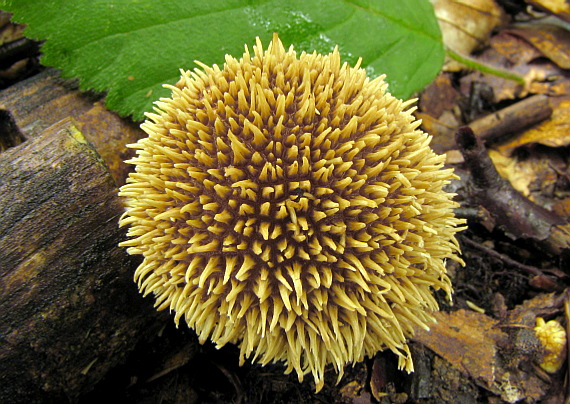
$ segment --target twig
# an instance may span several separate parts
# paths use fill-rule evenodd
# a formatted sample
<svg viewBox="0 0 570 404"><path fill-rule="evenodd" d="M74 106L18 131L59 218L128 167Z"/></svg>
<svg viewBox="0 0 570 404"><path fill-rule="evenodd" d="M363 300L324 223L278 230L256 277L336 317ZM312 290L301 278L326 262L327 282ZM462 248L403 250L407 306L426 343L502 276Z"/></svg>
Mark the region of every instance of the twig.
<svg viewBox="0 0 570 404"><path fill-rule="evenodd" d="M563 226L564 220L556 214L532 202L514 189L508 181L500 177L485 148L482 139L478 138L469 127L460 127L456 133L456 143L465 160L466 167L471 173L471 186L467 187L470 200L486 209L492 216L496 224L512 239L529 238L538 242L544 249L553 254L558 255L566 248L570 248L570 235L568 229Z"/></svg>
<svg viewBox="0 0 570 404"><path fill-rule="evenodd" d="M560 285L555 277L547 275L541 270L539 268L521 263L505 255L465 237L461 237L461 241L491 256L500 260L506 264L514 267L532 275L534 277L528 282L533 286L546 291L560 291L564 287Z"/></svg>
<svg viewBox="0 0 570 404"><path fill-rule="evenodd" d="M469 126L484 142L488 143L504 139L506 135L510 135L541 121L551 116L552 112L547 96L538 94L525 99L500 110L471 122Z"/></svg>
<svg viewBox="0 0 570 404"><path fill-rule="evenodd" d="M236 397L234 398L233 403L237 404L241 404L243 401L244 394L242 386L240 380L234 372L230 372L226 367L214 361L212 363L219 369L230 382L234 388L236 393Z"/></svg>
<svg viewBox="0 0 570 404"><path fill-rule="evenodd" d="M461 237L461 241L465 243L486 253L487 254L500 260L507 264L522 270L530 274L537 276L541 275L545 275L541 270L533 266L526 265L512 259L506 255L498 252L494 250L465 237Z"/></svg>
<svg viewBox="0 0 570 404"><path fill-rule="evenodd" d="M475 207L459 207L454 210L456 216L462 218L469 220L471 220L480 221L484 219L484 214L480 211L482 210Z"/></svg>

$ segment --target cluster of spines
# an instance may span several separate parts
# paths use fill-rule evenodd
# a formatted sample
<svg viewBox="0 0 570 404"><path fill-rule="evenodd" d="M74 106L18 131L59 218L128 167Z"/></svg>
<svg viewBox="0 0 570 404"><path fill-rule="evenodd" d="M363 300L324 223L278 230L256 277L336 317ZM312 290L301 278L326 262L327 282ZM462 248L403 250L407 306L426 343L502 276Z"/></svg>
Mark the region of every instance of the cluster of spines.
<svg viewBox="0 0 570 404"><path fill-rule="evenodd" d="M157 307L174 309L177 324L181 317L198 332L201 342L209 338L221 346L228 342L240 342L242 359L253 354L263 364L281 359L301 377L311 371L319 389L322 385L325 364L333 363L341 377L343 366L387 347L401 356L401 366L411 370L412 362L405 342L415 326L425 327L431 318L427 310L438 309L430 289L452 290L443 265L446 258L456 259L458 248L454 235L460 222L453 217L450 195L441 190L453 175L442 167L444 160L429 149L429 137L418 130L407 104L387 94L382 77L369 82L362 69L341 65L337 49L329 55L303 54L298 58L291 48L287 53L276 37L265 54L258 41L252 58L247 50L240 61L228 56L224 68L201 66L203 70L183 73L170 98L157 102L157 110L142 127L150 136L129 147L137 149L136 170L121 191L129 207L120 224L130 226L131 240L121 243L132 253L145 256L135 275L141 291L157 295Z"/></svg>

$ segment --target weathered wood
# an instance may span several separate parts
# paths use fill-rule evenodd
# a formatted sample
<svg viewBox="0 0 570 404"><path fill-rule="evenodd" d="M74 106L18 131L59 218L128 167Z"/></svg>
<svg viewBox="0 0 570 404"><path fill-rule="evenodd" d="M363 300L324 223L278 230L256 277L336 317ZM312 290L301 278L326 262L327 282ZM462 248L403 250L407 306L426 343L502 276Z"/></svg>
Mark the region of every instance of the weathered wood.
<svg viewBox="0 0 570 404"><path fill-rule="evenodd" d="M66 397L72 400L93 387L109 369L118 364L140 339L157 332L150 324L162 324L150 301L141 299L131 277L138 262L116 246L125 236L117 224L122 208L116 193L116 186L104 162L71 120L66 119L23 143L0 154L0 402L61 402Z"/></svg>
<svg viewBox="0 0 570 404"><path fill-rule="evenodd" d="M130 168L124 161L133 154L124 146L129 143L134 143L145 135L138 125L128 120L121 118L104 107L100 96L94 94L79 92L75 81L62 79L56 70L49 69L0 92L0 129L6 127L13 128L12 132L5 130L0 131L0 151L2 142L11 146L24 139L32 139L39 135L47 128L66 118L74 119L78 128L94 147L105 162L118 186L124 183ZM8 139L3 142L2 138L14 131L16 127L18 133L10 135L18 141Z"/></svg>
<svg viewBox="0 0 570 404"><path fill-rule="evenodd" d="M40 135L45 129L62 120L69 117L77 120L83 113L87 112L100 97L77 91L77 83L73 81L62 79L57 70L47 69L41 73L18 83L0 92L0 108L10 112L25 138L30 139Z"/></svg>
<svg viewBox="0 0 570 404"><path fill-rule="evenodd" d="M532 96L500 110L471 122L469 126L483 141L489 143L504 140L508 136L546 119L552 115L552 111L547 96L541 94Z"/></svg>

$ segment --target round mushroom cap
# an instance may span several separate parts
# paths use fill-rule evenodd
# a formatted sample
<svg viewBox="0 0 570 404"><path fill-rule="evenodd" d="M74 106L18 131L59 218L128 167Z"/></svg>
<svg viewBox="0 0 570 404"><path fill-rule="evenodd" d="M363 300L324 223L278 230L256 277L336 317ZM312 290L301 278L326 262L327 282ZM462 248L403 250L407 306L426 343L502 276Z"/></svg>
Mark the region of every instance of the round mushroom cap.
<svg viewBox="0 0 570 404"><path fill-rule="evenodd" d="M171 309L177 326L181 318L196 331L201 342L211 339L219 348L227 343L239 343L241 361L251 356L262 364L281 361L302 380L305 373L312 373L318 390L322 389L325 366L331 363L342 378L343 367L388 348L398 356L400 369L414 370L406 341L417 327L426 328L438 306L432 292L441 289L449 296L453 290L444 265L447 258L461 262L455 235L463 221L454 217L456 203L444 188L454 177L452 169L444 168L445 156L435 154L429 146L431 137L419 129L420 121L413 119L412 101L404 102L388 94L384 76L369 80L364 69L341 63L338 49L327 55L286 50L276 34L265 52L258 38L252 55L246 46L242 59L226 56L224 67L200 65L201 69L183 72L175 86L167 85L172 97L160 99L142 127L149 136L130 146L138 155L129 161L136 168L120 191L127 209L119 224L128 227L129 240L120 244L130 253L144 256L134 276L143 295L154 294L158 309Z"/></svg>

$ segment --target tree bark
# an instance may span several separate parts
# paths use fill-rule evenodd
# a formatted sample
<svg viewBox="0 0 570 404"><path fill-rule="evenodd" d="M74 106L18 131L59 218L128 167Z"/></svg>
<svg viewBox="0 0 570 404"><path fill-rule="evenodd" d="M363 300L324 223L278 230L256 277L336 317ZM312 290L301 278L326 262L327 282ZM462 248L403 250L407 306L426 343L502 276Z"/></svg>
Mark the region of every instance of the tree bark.
<svg viewBox="0 0 570 404"><path fill-rule="evenodd" d="M100 95L77 91L76 82L62 79L56 70L48 69L43 72L2 91L0 95L0 152L3 148L1 145L14 146L28 139L33 139L49 127L66 118L72 118L85 137L94 147L105 162L118 186L124 183L130 168L124 161L133 156L132 150L125 148L126 144L135 142L146 134L135 123L121 118L104 107Z"/></svg>
<svg viewBox="0 0 570 404"><path fill-rule="evenodd" d="M115 182L103 160L70 119L65 119L34 137L0 154L0 206L3 214L0 223L0 403L23 403L72 401L91 388L113 367L120 363L139 340L155 334L164 316L156 313L149 300L142 300L131 277L138 262L116 245L125 237L125 232L118 228L117 222L123 210L117 195Z"/></svg>

